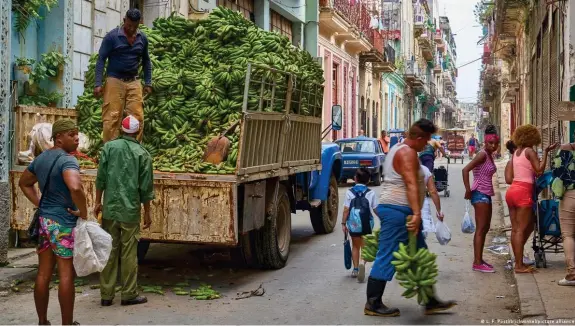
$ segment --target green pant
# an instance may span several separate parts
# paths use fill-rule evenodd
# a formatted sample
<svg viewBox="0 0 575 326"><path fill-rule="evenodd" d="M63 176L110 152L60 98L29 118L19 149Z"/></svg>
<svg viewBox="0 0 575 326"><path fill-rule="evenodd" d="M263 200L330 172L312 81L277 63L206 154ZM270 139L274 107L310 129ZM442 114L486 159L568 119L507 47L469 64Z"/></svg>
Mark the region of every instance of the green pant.
<svg viewBox="0 0 575 326"><path fill-rule="evenodd" d="M112 220L102 219L102 228L111 235L113 240L112 245L112 250L107 265L100 274L100 285L101 299L106 300L112 300L115 295L115 290L118 273L118 264L120 261L122 291L121 300L132 300L138 296L137 276L138 272L137 251L140 227L139 223L125 223Z"/></svg>

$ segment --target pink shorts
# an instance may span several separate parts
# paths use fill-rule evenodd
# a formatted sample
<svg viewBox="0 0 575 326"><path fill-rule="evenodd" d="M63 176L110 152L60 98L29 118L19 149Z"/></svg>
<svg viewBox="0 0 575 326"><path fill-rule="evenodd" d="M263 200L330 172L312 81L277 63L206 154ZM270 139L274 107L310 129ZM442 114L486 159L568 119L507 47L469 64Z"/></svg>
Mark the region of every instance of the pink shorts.
<svg viewBox="0 0 575 326"><path fill-rule="evenodd" d="M475 153L475 146L469 146L469 153Z"/></svg>
<svg viewBox="0 0 575 326"><path fill-rule="evenodd" d="M533 184L524 182L514 181L508 189L505 197L508 207L532 207L534 203L533 198Z"/></svg>

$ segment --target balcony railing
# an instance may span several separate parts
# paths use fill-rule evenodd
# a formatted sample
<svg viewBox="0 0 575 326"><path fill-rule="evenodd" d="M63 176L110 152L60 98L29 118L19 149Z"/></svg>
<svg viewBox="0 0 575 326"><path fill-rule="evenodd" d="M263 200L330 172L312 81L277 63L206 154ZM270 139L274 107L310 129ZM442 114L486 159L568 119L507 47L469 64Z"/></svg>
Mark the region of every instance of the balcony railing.
<svg viewBox="0 0 575 326"><path fill-rule="evenodd" d="M375 31L369 27L371 17L365 4L357 3L351 4L350 0L320 0L320 8L333 9L346 21L351 25L373 46L375 45Z"/></svg>

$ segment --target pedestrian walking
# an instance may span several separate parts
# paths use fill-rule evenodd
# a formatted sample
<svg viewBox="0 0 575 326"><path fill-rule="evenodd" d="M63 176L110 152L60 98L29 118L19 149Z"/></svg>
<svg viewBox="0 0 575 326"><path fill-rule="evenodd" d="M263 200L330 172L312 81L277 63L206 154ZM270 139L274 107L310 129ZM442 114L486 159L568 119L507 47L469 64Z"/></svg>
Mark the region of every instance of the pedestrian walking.
<svg viewBox="0 0 575 326"><path fill-rule="evenodd" d="M389 152L390 142L390 137L387 136L387 132L384 130L381 131L381 136L379 140L380 143L382 147L384 154L386 154Z"/></svg>
<svg viewBox="0 0 575 326"><path fill-rule="evenodd" d="M436 152L436 153L439 157L440 158L447 157L444 154L446 150L445 141L441 138L443 137L439 137L439 141L438 141L440 146L443 150L443 152L438 149Z"/></svg>
<svg viewBox="0 0 575 326"><path fill-rule="evenodd" d="M424 175L424 183L427 191L427 195L425 196L423 205L422 210L422 219L424 234L424 236L431 232L435 232L433 225L434 225L431 215L430 198L433 203L436 209L436 215L439 220L443 223L444 215L441 208L441 203L439 195L437 189L435 185L435 180L433 175L425 165L421 165Z"/></svg>
<svg viewBox="0 0 575 326"><path fill-rule="evenodd" d="M118 272L118 264L120 260L121 286L121 305L127 305L141 304L147 302L147 297L139 296L137 282L138 265L137 260L137 249L140 230L141 206L144 205L144 229L149 228L152 222L151 217L150 202L154 199L153 182L153 170L151 156L136 139L141 128L138 120L131 115L122 120L123 136L105 144L101 153L96 182L96 203L94 211L96 216L102 211L102 226L112 237L112 250L107 264L100 276L101 306L112 306L115 293L115 289Z"/></svg>
<svg viewBox="0 0 575 326"><path fill-rule="evenodd" d="M430 172L434 170L434 163L436 156L436 152L439 151L445 156L445 152L443 148L438 141L434 140L435 139L430 139L423 149L419 154L419 159L422 165L426 166Z"/></svg>
<svg viewBox="0 0 575 326"><path fill-rule="evenodd" d="M478 143L477 139L476 139L474 134L471 134L471 136L467 143L468 151L470 160L473 159L474 156L477 148L479 144Z"/></svg>
<svg viewBox="0 0 575 326"><path fill-rule="evenodd" d="M96 64L94 96L98 97L103 96L102 118L103 122L103 139L104 143L116 138L120 135L120 125L125 113L137 118L142 127L136 138L141 142L143 135L143 125L144 121L142 87L138 74L140 63L143 67L144 79L144 92L147 94L152 92L152 66L148 49L148 40L145 34L138 29L141 19L141 12L137 9L129 9L123 21L123 25L112 30L105 35L99 50L99 56ZM106 59L108 63L106 69L107 78L104 87L102 80Z"/></svg>
<svg viewBox="0 0 575 326"><path fill-rule="evenodd" d="M367 299L364 309L365 315L378 316L399 316L400 312L398 308L387 307L383 302L382 298L387 282L391 281L395 273L395 267L391 264L393 253L399 249L399 243L408 243L408 232L417 232L417 248L427 248L421 229L421 211L425 193L424 175L418 159L417 152L423 150L433 134L437 131L437 127L429 120L421 119L410 128L408 136L403 143L392 147L384 163L384 172L385 176L380 195L380 203L377 207L376 211L381 223L381 230L379 234L379 248L368 281L366 293ZM431 314L448 309L457 304L453 301L440 301L434 293L425 307L425 314ZM409 215L414 216L406 225L406 220Z"/></svg>
<svg viewBox="0 0 575 326"><path fill-rule="evenodd" d="M559 215L565 260L566 270L566 274L564 278L558 281L558 285L565 286L575 286L575 180L574 176L575 166L575 143L567 143L561 145L560 149L555 158L552 172L555 179L552 186L553 193L560 199L559 211Z"/></svg>
<svg viewBox="0 0 575 326"><path fill-rule="evenodd" d="M365 265L359 263L361 254L361 250L364 246L362 235L372 234L373 222L373 216L372 211L377 207L378 203L375 192L368 188L367 185L371 178L370 172L364 168L357 169L354 179L356 184L346 192L346 197L344 203L344 208L342 218L342 228L345 236L348 233L352 240L352 260L353 264L352 277L357 278L361 283L365 278ZM353 208L353 215L361 215L364 211L366 216L353 216L350 220L350 212ZM368 207L364 207L366 203Z"/></svg>
<svg viewBox="0 0 575 326"><path fill-rule="evenodd" d="M78 324L73 319L73 315L75 296L75 288L74 284L75 272L73 264L74 230L78 217L87 218L87 211L86 198L83 190L78 161L71 153L75 151L79 145L78 130L76 123L69 119L56 120L52 127L53 148L43 152L29 165L22 175L19 181L19 186L24 194L39 210L38 268L34 291L34 297L39 325L49 325L47 314L49 299L49 287L55 265L57 266L59 280L58 295L61 311L62 325ZM41 190L41 197L39 197L35 187L36 182Z"/></svg>
<svg viewBox="0 0 575 326"><path fill-rule="evenodd" d="M474 259L472 269L475 271L487 273L495 273L494 266L483 260L483 252L486 236L490 228L492 213L492 201L491 197L495 195L492 178L496 171L496 167L493 159L493 155L496 151L499 145L499 139L496 128L492 125L488 125L485 130L485 144L483 149L464 168L462 172L464 185L466 190L464 198L471 201L474 208L475 214L476 228L473 241L474 251ZM470 188L469 174L472 170L474 179L472 186Z"/></svg>
<svg viewBox="0 0 575 326"><path fill-rule="evenodd" d="M528 273L534 271L532 263L528 258L524 256L524 247L535 227L535 222L533 209L534 201L534 185L535 177L543 173L547 162L548 153L557 147L559 144L552 144L545 149L542 162L533 148L541 143L541 136L537 128L531 124L527 124L517 128L513 134L513 142L517 147L512 156L512 160L511 168L506 171L506 180L512 180L511 185L507 191L505 198L508 206L512 228L511 243L515 259L515 273Z"/></svg>

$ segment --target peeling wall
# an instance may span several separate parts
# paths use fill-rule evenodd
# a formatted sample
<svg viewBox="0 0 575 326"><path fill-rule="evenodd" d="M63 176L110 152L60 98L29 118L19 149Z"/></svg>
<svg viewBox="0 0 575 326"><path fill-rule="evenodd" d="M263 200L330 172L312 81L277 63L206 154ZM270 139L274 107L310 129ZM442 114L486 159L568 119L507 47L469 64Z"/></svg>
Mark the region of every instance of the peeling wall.
<svg viewBox="0 0 575 326"><path fill-rule="evenodd" d="M10 101L9 97L10 93L10 87L9 87L11 60L10 56L11 46L10 28L11 26L11 0L0 0L0 264L6 263L8 258L7 255L8 237L9 209L8 172L9 168L9 137L8 133L9 127Z"/></svg>

